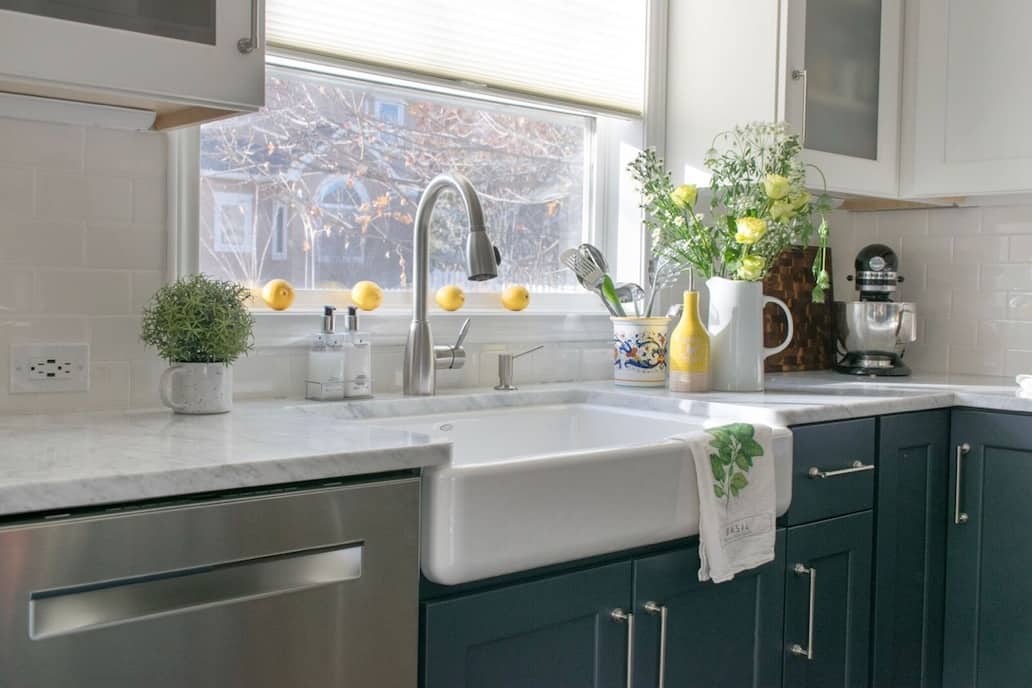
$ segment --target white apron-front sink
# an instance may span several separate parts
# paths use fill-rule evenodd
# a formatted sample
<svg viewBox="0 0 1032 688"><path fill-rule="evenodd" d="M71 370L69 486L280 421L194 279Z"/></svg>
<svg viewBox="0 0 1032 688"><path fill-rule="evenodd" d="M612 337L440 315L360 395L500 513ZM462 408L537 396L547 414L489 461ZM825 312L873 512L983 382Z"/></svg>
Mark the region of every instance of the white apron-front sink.
<svg viewBox="0 0 1032 688"><path fill-rule="evenodd" d="M686 445L667 438L720 423L674 412L632 410L616 406L581 402L566 402L531 406L370 419L363 422L451 440L451 463L424 469L422 485L422 572L434 582L450 585L698 534L699 510L695 469ZM778 514L786 512L791 496L792 444L788 429L776 429L774 443Z"/></svg>

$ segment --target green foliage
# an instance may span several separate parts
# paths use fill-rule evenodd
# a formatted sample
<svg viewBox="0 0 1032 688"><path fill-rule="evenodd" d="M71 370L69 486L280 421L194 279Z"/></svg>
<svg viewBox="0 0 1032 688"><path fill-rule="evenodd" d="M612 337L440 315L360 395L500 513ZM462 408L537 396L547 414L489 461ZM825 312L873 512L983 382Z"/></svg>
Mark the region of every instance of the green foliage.
<svg viewBox="0 0 1032 688"><path fill-rule="evenodd" d="M251 296L246 288L234 282L215 280L198 273L179 280L158 290L144 310L143 315L141 338L144 343L155 348L163 359L173 363L232 363L240 356L253 348L253 317L243 303Z"/></svg>
<svg viewBox="0 0 1032 688"><path fill-rule="evenodd" d="M728 501L733 497L737 497L749 484L747 476L753 465L755 458L764 456L763 447L754 439L754 429L752 425L744 423L734 423L706 430L713 438L709 445L718 451L709 456L711 466L715 481L713 487L716 497Z"/></svg>
<svg viewBox="0 0 1032 688"><path fill-rule="evenodd" d="M806 190L806 167L800 159L801 145L798 136L790 133L787 124L756 122L719 134L704 162L711 174L708 214L697 212L693 203L679 203L670 175L652 150L643 150L628 168L642 195L646 229L651 232L654 254L693 268L706 278L714 276L753 281L762 279L781 251L792 245L808 245L815 236L819 247L813 270L816 281L812 299L822 303L830 283L826 269L826 255L829 232L825 214L831 207L825 192L814 198ZM753 233L742 234L741 222L753 222Z"/></svg>

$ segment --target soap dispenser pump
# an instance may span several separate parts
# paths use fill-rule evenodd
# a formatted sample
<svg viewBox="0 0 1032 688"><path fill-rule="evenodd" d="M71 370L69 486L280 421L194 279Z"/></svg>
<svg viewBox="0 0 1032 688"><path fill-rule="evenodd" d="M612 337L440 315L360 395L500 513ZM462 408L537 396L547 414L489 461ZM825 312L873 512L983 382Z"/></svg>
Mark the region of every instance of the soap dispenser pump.
<svg viewBox="0 0 1032 688"><path fill-rule="evenodd" d="M358 330L357 310L353 306L348 309L345 332L337 333L335 325L335 307L327 305L324 309L322 331L314 337L308 360L308 374L306 380L306 398L319 401L372 397L371 362L371 345L367 336Z"/></svg>

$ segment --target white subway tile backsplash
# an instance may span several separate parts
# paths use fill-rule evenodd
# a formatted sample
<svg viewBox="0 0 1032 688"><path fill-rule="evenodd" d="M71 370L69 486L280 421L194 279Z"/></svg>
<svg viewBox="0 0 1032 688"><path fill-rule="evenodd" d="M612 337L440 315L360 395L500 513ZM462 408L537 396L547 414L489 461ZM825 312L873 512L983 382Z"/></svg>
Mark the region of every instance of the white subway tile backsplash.
<svg viewBox="0 0 1032 688"><path fill-rule="evenodd" d="M38 312L52 314L117 315L127 315L130 311L130 273L126 271L102 270L56 270L42 269L36 273L36 292L35 307Z"/></svg>
<svg viewBox="0 0 1032 688"><path fill-rule="evenodd" d="M1032 205L1027 206L1010 206L988 207L982 209L982 217L981 232L988 233L1018 235L1023 234L1032 234Z"/></svg>
<svg viewBox="0 0 1032 688"><path fill-rule="evenodd" d="M165 276L163 271L133 271L131 275L131 288L132 300L131 311L138 314L149 302L155 293L165 282Z"/></svg>
<svg viewBox="0 0 1032 688"><path fill-rule="evenodd" d="M81 222L39 221L25 220L0 223L0 264L13 264L54 267L82 267L84 255L83 244L83 227Z"/></svg>
<svg viewBox="0 0 1032 688"><path fill-rule="evenodd" d="M31 311L34 299L35 274L32 270L4 266L0 271L0 322L10 317Z"/></svg>
<svg viewBox="0 0 1032 688"><path fill-rule="evenodd" d="M982 264L981 271L980 287L984 290L1032 290L1032 262L1022 264Z"/></svg>
<svg viewBox="0 0 1032 688"><path fill-rule="evenodd" d="M39 217L60 219L101 220L128 222L132 219L132 183L130 178L107 177L47 172L41 172L37 178L36 210Z"/></svg>
<svg viewBox="0 0 1032 688"><path fill-rule="evenodd" d="M1000 347L981 345L977 347L961 347L949 346L948 369L950 373L970 375L1003 375L1004 366L1003 362L1004 356L1004 349Z"/></svg>
<svg viewBox="0 0 1032 688"><path fill-rule="evenodd" d="M1027 263L1032 262L1032 235L1022 235L1018 236L1009 236L1009 249L1008 258L1009 262L1023 262Z"/></svg>
<svg viewBox="0 0 1032 688"><path fill-rule="evenodd" d="M1000 263L1009 262L1009 244L1008 237L1002 236L993 236L978 235L957 237L954 241L954 262ZM949 237L941 237L941 240L949 240Z"/></svg>
<svg viewBox="0 0 1032 688"><path fill-rule="evenodd" d="M90 174L95 173L123 176L163 176L165 172L167 143L164 135L142 132L128 132L99 128L86 128L85 133L85 171Z"/></svg>
<svg viewBox="0 0 1032 688"><path fill-rule="evenodd" d="M1009 292L1006 298L1006 317L1011 320L1032 321L1032 293L1028 292ZM1032 342L1029 347L1032 348Z"/></svg>
<svg viewBox="0 0 1032 688"><path fill-rule="evenodd" d="M148 225L112 225L88 224L86 234L86 265L90 267L103 268L146 269L157 271L164 267L167 241L167 235L164 227Z"/></svg>
<svg viewBox="0 0 1032 688"><path fill-rule="evenodd" d="M90 342L90 356L92 361L130 361L147 359L150 355L148 350L140 339L141 320L139 316L93 317L89 318Z"/></svg>
<svg viewBox="0 0 1032 688"><path fill-rule="evenodd" d="M920 338L925 341L947 343L945 344L972 347L976 344L977 330L971 326L970 322L963 320L925 318L923 331Z"/></svg>
<svg viewBox="0 0 1032 688"><path fill-rule="evenodd" d="M6 221L12 218L28 217L33 214L34 186L34 174L32 168L0 167L0 216Z"/></svg>
<svg viewBox="0 0 1032 688"><path fill-rule="evenodd" d="M929 211L923 210L901 212L881 212L872 214L876 221L878 239L890 244L902 237L911 237L924 236L928 233L929 219Z"/></svg>
<svg viewBox="0 0 1032 688"><path fill-rule="evenodd" d="M932 237L907 235L897 238L901 247L901 260L905 260L904 256L914 255L921 256L922 261L937 263L952 263L954 254L953 248L954 244L954 238L940 236ZM1004 242L1003 254L1006 254L1006 242Z"/></svg>
<svg viewBox="0 0 1032 688"><path fill-rule="evenodd" d="M919 270L923 267L925 271L925 289L929 291L944 289L960 289L973 291L978 289L979 266L975 264L956 264L934 263L922 265L919 258L910 262L901 259L900 271L905 275L913 274L914 270Z"/></svg>
<svg viewBox="0 0 1032 688"><path fill-rule="evenodd" d="M139 178L133 180L133 202L132 216L133 222L139 223L160 224L164 223L166 218L166 183L163 177L155 178Z"/></svg>
<svg viewBox="0 0 1032 688"><path fill-rule="evenodd" d="M81 171L83 167L83 148L84 128L19 120L0 118L0 162L44 168Z"/></svg>
<svg viewBox="0 0 1032 688"><path fill-rule="evenodd" d="M969 326L976 327L979 320L1002 320L1008 318L1007 293L1000 291L981 291L955 290L952 294L950 314L953 319L967 322ZM920 297L916 300L922 310L927 312L927 307Z"/></svg>
<svg viewBox="0 0 1032 688"><path fill-rule="evenodd" d="M1032 374L1032 350L1007 350L1005 354L1005 359L1004 374L1008 376L1014 376L1022 374Z"/></svg>
<svg viewBox="0 0 1032 688"><path fill-rule="evenodd" d="M958 237L980 233L982 218L981 208L943 208L928 210L928 236L935 236Z"/></svg>

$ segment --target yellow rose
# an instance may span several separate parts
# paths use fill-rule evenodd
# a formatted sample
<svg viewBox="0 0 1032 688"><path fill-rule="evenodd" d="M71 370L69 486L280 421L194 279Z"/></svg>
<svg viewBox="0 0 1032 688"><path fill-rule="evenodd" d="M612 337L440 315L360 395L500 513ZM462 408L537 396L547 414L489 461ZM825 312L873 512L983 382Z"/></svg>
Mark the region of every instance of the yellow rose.
<svg viewBox="0 0 1032 688"><path fill-rule="evenodd" d="M760 218L750 217L743 217L736 220L736 228L735 241L740 244L749 245L756 243L763 237L767 230L767 225L766 221Z"/></svg>
<svg viewBox="0 0 1032 688"><path fill-rule="evenodd" d="M789 193L790 185L789 181L785 176L774 174L767 174L763 182L766 195L773 200L778 200L783 198Z"/></svg>
<svg viewBox="0 0 1032 688"><path fill-rule="evenodd" d="M751 281L756 281L762 279L766 263L765 259L760 256L747 256L742 259L741 264L737 272L737 277L742 280Z"/></svg>
<svg viewBox="0 0 1032 688"><path fill-rule="evenodd" d="M773 220L777 222L785 222L792 218L795 213L795 209L791 203L787 201L775 201L770 208L770 215Z"/></svg>
<svg viewBox="0 0 1032 688"><path fill-rule="evenodd" d="M804 190L794 195L790 196L788 203L789 202L794 210L798 210L809 204L812 198L810 194Z"/></svg>
<svg viewBox="0 0 1032 688"><path fill-rule="evenodd" d="M682 184L677 187L670 193L670 197L674 204L679 208L694 207L697 197L697 189L696 185L690 184Z"/></svg>

